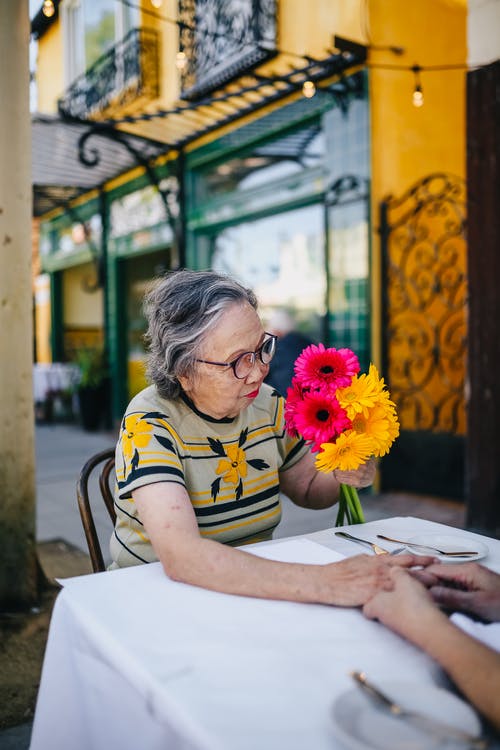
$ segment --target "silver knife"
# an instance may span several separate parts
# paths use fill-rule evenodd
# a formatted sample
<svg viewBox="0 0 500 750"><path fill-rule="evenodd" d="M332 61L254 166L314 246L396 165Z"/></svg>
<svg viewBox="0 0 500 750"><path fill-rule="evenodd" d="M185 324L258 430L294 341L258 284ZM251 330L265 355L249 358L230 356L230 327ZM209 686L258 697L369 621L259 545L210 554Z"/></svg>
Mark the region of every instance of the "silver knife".
<svg viewBox="0 0 500 750"><path fill-rule="evenodd" d="M484 738L473 735L427 715L405 708L397 703L372 683L368 681L364 672L354 671L350 674L360 688L379 706L386 709L392 716L406 720L416 727L441 738L452 738L462 742L475 750L483 750L488 747L488 741Z"/></svg>

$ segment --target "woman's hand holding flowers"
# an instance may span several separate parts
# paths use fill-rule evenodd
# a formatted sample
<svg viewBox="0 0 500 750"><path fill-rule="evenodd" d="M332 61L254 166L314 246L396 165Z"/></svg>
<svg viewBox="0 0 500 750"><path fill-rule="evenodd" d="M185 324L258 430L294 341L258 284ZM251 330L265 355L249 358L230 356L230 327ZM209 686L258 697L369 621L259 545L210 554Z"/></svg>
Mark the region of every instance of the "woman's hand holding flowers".
<svg viewBox="0 0 500 750"><path fill-rule="evenodd" d="M364 488L372 485L376 474L376 459L371 457L356 470L343 471L339 469L334 470L333 473L340 484L344 484L356 488Z"/></svg>

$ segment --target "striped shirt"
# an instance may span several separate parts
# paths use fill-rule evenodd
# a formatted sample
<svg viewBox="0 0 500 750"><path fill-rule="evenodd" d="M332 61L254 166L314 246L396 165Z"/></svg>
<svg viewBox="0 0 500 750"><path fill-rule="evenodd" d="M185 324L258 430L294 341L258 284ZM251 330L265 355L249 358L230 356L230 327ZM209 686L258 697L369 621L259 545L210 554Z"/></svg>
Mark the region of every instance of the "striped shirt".
<svg viewBox="0 0 500 750"><path fill-rule="evenodd" d="M238 545L270 538L281 517L281 504L279 490L279 473L294 465L309 449L302 440L288 436L284 428L284 399L269 386L263 384L257 398L235 418L214 419L198 411L188 399L167 400L159 396L155 386L150 386L141 392L131 401L122 422L116 453L116 479L115 505L117 520L110 546L114 568L153 561L157 559L144 528L139 519L132 495L134 489L151 483L164 482L179 484L185 487L193 507L201 536L229 544Z"/></svg>

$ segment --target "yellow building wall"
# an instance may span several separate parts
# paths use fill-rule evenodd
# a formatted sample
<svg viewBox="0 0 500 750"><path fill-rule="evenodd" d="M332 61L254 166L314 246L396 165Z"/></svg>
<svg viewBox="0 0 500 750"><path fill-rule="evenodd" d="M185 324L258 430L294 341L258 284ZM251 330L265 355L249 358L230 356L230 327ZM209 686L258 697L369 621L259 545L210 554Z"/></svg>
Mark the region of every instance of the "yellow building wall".
<svg viewBox="0 0 500 750"><path fill-rule="evenodd" d="M57 100L61 95L64 87L63 70L63 50L61 24L57 22L50 26L39 41L36 78L38 102L38 112L53 113L57 111Z"/></svg>
<svg viewBox="0 0 500 750"><path fill-rule="evenodd" d="M465 96L467 47L466 34L467 11L465 0L419 0L415 3L404 3L399 0L370 0L367 4L369 16L367 21L372 45L396 45L404 48L404 55L397 56L385 51L370 50L370 88L372 160L372 279L374 323L372 345L376 361L380 360L381 331L380 326L381 275L380 240L378 232L380 202L390 195L399 196L421 178L433 172L447 172L465 178L466 143L465 138ZM464 65L462 69L422 71L420 75L425 104L419 109L411 104L415 80L412 71L381 69L375 65L412 66L416 64L424 67L455 65Z"/></svg>
<svg viewBox="0 0 500 750"><path fill-rule="evenodd" d="M179 47L179 30L177 24L163 19L176 19L178 15L178 0L164 0L156 15L149 12L141 12L141 26L155 30L158 34L159 42L159 101L154 106L164 106L169 105L178 98L180 91L180 76L176 64L176 57ZM148 11L152 10L150 0L143 0L142 7L145 7Z"/></svg>

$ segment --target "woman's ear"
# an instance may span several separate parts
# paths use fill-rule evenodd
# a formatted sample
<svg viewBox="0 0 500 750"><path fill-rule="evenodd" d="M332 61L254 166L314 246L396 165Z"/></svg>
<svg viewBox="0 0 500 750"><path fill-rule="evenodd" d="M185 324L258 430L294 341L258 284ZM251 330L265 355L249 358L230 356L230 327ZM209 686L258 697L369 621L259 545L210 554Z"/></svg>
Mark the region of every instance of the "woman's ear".
<svg viewBox="0 0 500 750"><path fill-rule="evenodd" d="M186 394L190 394L189 393L192 388L192 379L190 376L186 375L181 375L177 378L183 390Z"/></svg>

